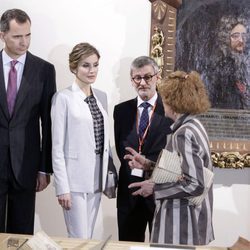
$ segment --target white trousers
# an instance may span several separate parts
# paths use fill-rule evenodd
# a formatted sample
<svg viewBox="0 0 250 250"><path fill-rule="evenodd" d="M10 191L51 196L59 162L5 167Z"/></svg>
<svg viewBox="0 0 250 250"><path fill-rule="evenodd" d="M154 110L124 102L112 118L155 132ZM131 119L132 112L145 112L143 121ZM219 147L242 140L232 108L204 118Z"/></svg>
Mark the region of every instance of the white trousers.
<svg viewBox="0 0 250 250"><path fill-rule="evenodd" d="M68 237L72 238L76 238L91 239L92 237L95 224L101 199L102 192L94 193L85 193L71 192L71 196L72 206L70 210L63 209L65 222L67 227Z"/></svg>
<svg viewBox="0 0 250 250"><path fill-rule="evenodd" d="M72 238L76 238L91 239L93 234L95 224L100 204L102 192L101 191L102 182L101 178L102 170L102 159L100 155L96 155L96 161L94 179L94 187L95 193L71 192L71 199L72 205L70 210L63 209L66 226L67 227L68 237Z"/></svg>

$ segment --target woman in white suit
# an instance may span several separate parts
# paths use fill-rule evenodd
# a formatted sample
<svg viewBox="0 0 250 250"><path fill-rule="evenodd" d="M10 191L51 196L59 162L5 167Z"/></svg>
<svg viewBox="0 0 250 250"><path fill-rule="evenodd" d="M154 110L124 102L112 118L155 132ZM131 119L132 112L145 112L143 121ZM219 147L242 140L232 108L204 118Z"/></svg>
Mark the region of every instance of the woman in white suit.
<svg viewBox="0 0 250 250"><path fill-rule="evenodd" d="M90 87L96 80L100 55L96 48L87 43L80 43L75 46L69 56L69 67L71 71L75 76L75 80L71 86L56 93L53 98L51 114L52 120L52 152L55 187L59 203L62 207L69 237L85 238L86 239L92 237L94 227L100 203L102 191L104 190L108 168L109 152L109 134L107 112L107 100L105 92Z"/></svg>

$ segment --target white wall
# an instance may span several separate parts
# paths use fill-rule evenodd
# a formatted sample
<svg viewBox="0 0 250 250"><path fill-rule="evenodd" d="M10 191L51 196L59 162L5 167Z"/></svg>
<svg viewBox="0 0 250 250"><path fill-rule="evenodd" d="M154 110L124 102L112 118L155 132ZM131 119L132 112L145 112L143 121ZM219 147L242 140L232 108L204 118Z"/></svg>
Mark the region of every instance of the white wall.
<svg viewBox="0 0 250 250"><path fill-rule="evenodd" d="M99 49L101 56L99 76L94 86L104 90L108 93L111 131L113 135L113 127L112 114L114 105L136 95L131 86L129 78L129 66L134 57L148 54L149 48L151 5L148 0L47 0L40 1L34 0L2 0L0 9L1 15L6 9L15 8L21 8L29 14L32 20L32 40L30 51L35 54L51 62L55 65L57 73L57 83L58 89L70 85L73 78L68 69L68 55L74 45L79 42L84 41L90 42ZM216 240L212 244L219 246L230 246L240 235L250 240L250 221L249 217L250 205L250 170L237 170L224 172L228 170L217 170L218 176L215 187L214 214L214 223ZM50 185L48 189L37 195L36 220L36 230L42 229L51 236L66 236L66 231L61 210L54 195L53 185ZM95 232L95 238L102 238L112 232L112 239L117 239L116 212L115 200L108 200L104 196ZM239 180L243 178L243 182L234 179L235 173L239 176ZM230 183L225 183L224 174L230 175L227 179ZM111 145L114 153L114 141L112 136ZM116 157L116 165L119 165Z"/></svg>

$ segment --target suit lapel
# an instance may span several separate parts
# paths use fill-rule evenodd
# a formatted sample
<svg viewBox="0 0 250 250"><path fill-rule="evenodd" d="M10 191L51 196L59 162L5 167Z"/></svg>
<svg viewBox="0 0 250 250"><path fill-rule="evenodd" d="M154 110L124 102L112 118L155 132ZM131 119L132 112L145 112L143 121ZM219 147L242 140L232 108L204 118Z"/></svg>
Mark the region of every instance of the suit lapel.
<svg viewBox="0 0 250 250"><path fill-rule="evenodd" d="M156 102L156 106L148 132L144 142L143 149L143 150L147 151L152 145L152 140L153 142L156 135L159 131L158 130L161 123L164 118L164 110L163 106L162 101L159 94ZM133 147L134 149L138 150L139 148L139 139L137 131L137 98L131 100L130 107L129 105L127 110L128 114L124 114L127 118L127 124L129 128L132 128L127 138L128 145Z"/></svg>
<svg viewBox="0 0 250 250"><path fill-rule="evenodd" d="M36 69L37 65L34 63L33 56L28 52L27 51L27 55L24 68L23 75L21 81L20 88L19 88L16 100L16 102L14 110L13 117L15 116L15 113L17 113L23 101L24 101L29 89L31 82L32 84L32 79L34 75L35 72L36 74L38 69Z"/></svg>
<svg viewBox="0 0 250 250"><path fill-rule="evenodd" d="M2 52L1 50L0 59L0 106L3 112L6 117L7 120L9 120L9 114L7 102L7 98L5 84L4 76L3 65L2 56Z"/></svg>
<svg viewBox="0 0 250 250"><path fill-rule="evenodd" d="M126 116L127 120L127 124L128 128L132 128L132 129L129 133L128 138L127 136L128 146L132 146L135 150L138 150L139 146L139 140L137 130L137 98L133 99L132 99L129 106L127 110L128 113L122 115Z"/></svg>
<svg viewBox="0 0 250 250"><path fill-rule="evenodd" d="M151 126L150 126L152 130L157 131L156 129L160 124L163 118L164 119L165 119L164 112L164 110L161 98L158 94L158 97L156 101L156 106L154 114L152 118L152 122ZM149 133L149 135L151 134L153 133Z"/></svg>

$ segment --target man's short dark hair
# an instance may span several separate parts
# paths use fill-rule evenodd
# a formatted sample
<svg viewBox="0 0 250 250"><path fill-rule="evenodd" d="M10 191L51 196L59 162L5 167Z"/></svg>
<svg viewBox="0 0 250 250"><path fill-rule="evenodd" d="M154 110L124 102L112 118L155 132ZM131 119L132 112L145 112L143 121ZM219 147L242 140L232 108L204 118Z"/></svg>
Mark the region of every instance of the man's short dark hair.
<svg viewBox="0 0 250 250"><path fill-rule="evenodd" d="M28 21L31 23L31 19L30 18L27 14L27 13L22 10L18 9L10 9L6 11L2 14L0 21L0 30L1 32L5 32L9 31L10 27L9 25L11 20L13 20L13 19L18 23L22 24Z"/></svg>

